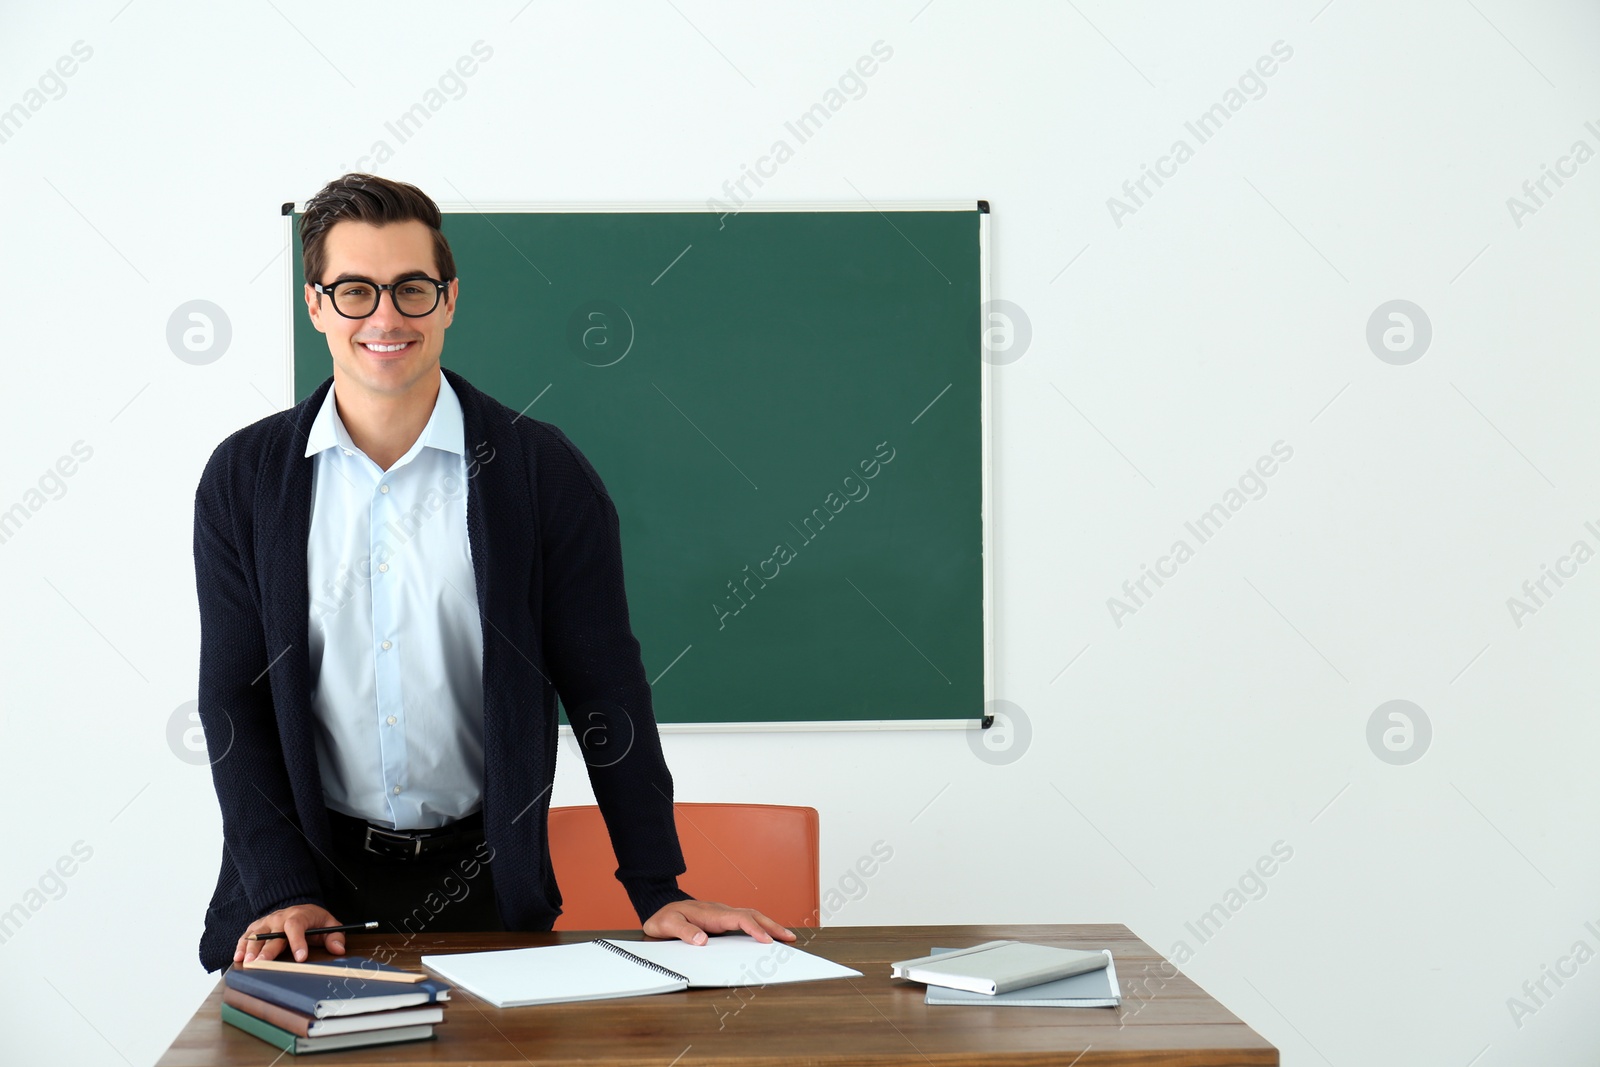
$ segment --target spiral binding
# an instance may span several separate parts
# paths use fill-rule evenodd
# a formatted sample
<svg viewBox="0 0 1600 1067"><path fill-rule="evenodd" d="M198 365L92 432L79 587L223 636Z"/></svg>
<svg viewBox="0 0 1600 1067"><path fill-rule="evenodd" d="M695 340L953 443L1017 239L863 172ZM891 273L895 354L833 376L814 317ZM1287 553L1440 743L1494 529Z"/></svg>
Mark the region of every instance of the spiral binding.
<svg viewBox="0 0 1600 1067"><path fill-rule="evenodd" d="M666 967L652 961L640 957L607 940L601 939L594 942L605 948L653 971L670 978L688 984L688 978Z"/></svg>

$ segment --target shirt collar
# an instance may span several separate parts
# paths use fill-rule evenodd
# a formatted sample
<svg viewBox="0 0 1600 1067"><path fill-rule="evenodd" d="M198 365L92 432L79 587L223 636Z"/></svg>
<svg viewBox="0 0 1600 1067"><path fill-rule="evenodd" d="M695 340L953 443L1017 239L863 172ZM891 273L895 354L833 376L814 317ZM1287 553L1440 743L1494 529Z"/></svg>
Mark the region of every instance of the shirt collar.
<svg viewBox="0 0 1600 1067"><path fill-rule="evenodd" d="M408 456L414 454L419 447L430 447L464 456L464 419L459 399L441 370L437 398L429 419L417 441L408 452ZM308 433L305 456L310 457L334 446L353 451L357 450L337 412L334 397L335 386L330 382L329 389Z"/></svg>

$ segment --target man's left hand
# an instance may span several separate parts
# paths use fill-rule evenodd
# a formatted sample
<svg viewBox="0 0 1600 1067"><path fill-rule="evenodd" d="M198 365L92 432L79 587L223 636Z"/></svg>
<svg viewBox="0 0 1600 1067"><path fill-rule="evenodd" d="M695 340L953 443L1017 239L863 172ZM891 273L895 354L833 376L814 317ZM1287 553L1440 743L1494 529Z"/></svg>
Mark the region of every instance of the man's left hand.
<svg viewBox="0 0 1600 1067"><path fill-rule="evenodd" d="M719 903L695 900L682 900L665 906L644 922L642 929L647 936L662 938L676 938L695 945L705 945L709 935L730 932L742 932L762 943L771 943L774 938L791 942L797 938L794 933L760 912L746 908L735 908Z"/></svg>

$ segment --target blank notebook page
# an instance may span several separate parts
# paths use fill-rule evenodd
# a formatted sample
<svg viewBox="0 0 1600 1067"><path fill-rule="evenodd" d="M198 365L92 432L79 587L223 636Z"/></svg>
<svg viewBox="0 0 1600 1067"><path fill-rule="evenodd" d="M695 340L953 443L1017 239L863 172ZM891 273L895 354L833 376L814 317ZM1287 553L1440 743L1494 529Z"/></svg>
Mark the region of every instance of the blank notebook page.
<svg viewBox="0 0 1600 1067"><path fill-rule="evenodd" d="M727 988L801 982L844 977L861 976L861 972L804 952L790 944L779 942L764 944L742 934L710 937L706 945L696 946L680 941L658 941L654 942L611 940L617 946L686 977L693 988Z"/></svg>
<svg viewBox="0 0 1600 1067"><path fill-rule="evenodd" d="M424 956L420 962L448 981L501 1008L518 1006L634 996L674 991L684 988L682 983L652 971L592 942L532 948Z"/></svg>

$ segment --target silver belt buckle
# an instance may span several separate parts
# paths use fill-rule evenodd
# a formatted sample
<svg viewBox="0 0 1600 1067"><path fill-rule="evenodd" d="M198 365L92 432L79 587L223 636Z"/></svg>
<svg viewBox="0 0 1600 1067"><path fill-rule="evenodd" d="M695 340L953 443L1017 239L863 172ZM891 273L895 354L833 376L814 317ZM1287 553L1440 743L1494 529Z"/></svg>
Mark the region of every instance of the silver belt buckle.
<svg viewBox="0 0 1600 1067"><path fill-rule="evenodd" d="M369 824L366 828L363 844L364 850L377 855L385 855L397 858L416 858L422 854L423 839L383 830ZM374 847L374 835L381 835L378 839L388 847L384 849ZM410 857L405 855L406 842L410 845Z"/></svg>

